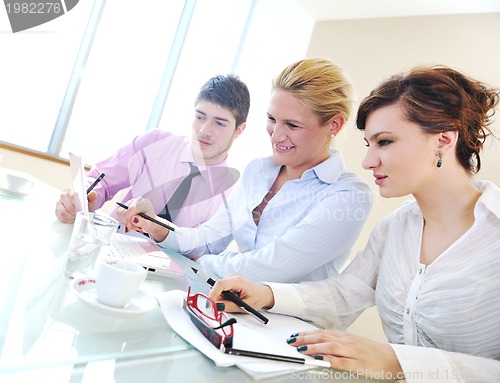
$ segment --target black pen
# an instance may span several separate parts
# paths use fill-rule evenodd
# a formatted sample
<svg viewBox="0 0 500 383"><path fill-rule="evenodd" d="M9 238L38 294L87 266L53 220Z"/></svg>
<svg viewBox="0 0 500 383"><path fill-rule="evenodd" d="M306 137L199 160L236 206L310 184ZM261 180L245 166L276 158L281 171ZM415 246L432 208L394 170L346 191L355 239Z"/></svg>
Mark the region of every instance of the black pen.
<svg viewBox="0 0 500 383"><path fill-rule="evenodd" d="M91 192L100 181L104 178L105 174L103 173L101 173L97 179L90 185L86 192L87 192L87 194Z"/></svg>
<svg viewBox="0 0 500 383"><path fill-rule="evenodd" d="M155 223L170 230L171 231L175 231L175 228L172 227L160 221L145 214L146 213L139 212L138 215L145 219ZM119 206L125 209L128 209L128 206L119 202L116 202Z"/></svg>
<svg viewBox="0 0 500 383"><path fill-rule="evenodd" d="M307 365L311 365L323 367L330 367L330 363L324 360L308 359L302 358L283 355L272 354L253 351L236 349L232 348L226 348L224 352L231 355L235 355L251 357L263 359L280 361L287 362L297 363Z"/></svg>
<svg viewBox="0 0 500 383"><path fill-rule="evenodd" d="M222 294L225 298L233 302L250 314L252 314L259 319L265 324L270 320L246 303L235 294L230 291L223 291ZM202 272L192 267L193 272L206 281L210 286L214 286L215 280L209 277Z"/></svg>

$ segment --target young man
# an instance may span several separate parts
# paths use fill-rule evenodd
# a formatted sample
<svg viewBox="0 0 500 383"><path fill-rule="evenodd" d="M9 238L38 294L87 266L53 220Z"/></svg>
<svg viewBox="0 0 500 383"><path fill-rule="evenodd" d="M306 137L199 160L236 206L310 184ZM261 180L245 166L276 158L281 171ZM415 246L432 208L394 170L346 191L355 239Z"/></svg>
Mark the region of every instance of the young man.
<svg viewBox="0 0 500 383"><path fill-rule="evenodd" d="M97 179L102 172L106 175L88 195L89 210L93 211L100 208L106 201L110 200L120 191L125 190L121 200L125 201L141 196L148 198L153 204L156 214L167 219L177 225L187 227L195 227L209 219L224 201L225 195L238 179L239 172L226 166L226 159L233 141L240 136L245 128L250 105L250 96L246 85L234 75L218 75L207 81L202 87L195 101L195 110L191 138L180 136L158 129L151 130L137 137L129 144L123 147L110 157L94 165L87 175L88 186ZM74 222L76 212L75 205L76 195L70 190L62 194L56 205L56 215L60 221L67 223Z"/></svg>

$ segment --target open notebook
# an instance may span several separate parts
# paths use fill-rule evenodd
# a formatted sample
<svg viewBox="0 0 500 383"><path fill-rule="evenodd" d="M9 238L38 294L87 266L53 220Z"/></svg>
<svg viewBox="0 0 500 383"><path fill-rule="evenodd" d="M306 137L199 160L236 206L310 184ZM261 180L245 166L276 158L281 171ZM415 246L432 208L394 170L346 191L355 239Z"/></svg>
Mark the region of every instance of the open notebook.
<svg viewBox="0 0 500 383"><path fill-rule="evenodd" d="M143 266L149 273L160 276L167 276L169 277L183 275L184 271L164 252L154 243L148 239L125 234L117 233L113 239L107 256L111 257L130 260Z"/></svg>
<svg viewBox="0 0 500 383"><path fill-rule="evenodd" d="M288 375L288 380L293 379L293 375L297 376L297 372L314 368L313 366L293 363L260 359L243 356L226 354L212 345L193 324L183 309L183 300L186 296L186 291L171 290L156 295L164 317L175 332L208 357L213 360L216 366L226 367L235 365L257 380L283 375ZM294 317L266 312L269 321L267 325L246 314L230 314L238 321L234 326L234 337L233 344L235 348L260 352L264 352L295 357L314 359L300 353L293 347L286 343L286 339L292 334L297 332L315 329L318 327ZM323 368L314 370L318 377L314 380L328 379L328 374L319 376L330 371Z"/></svg>

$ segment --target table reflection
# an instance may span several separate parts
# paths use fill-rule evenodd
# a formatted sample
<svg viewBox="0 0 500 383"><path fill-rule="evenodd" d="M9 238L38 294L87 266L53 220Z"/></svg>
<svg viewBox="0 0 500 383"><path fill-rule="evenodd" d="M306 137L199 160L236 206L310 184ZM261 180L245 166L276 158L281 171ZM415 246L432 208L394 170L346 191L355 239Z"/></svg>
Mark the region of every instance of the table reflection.
<svg viewBox="0 0 500 383"><path fill-rule="evenodd" d="M54 209L61 192L37 181L30 195L19 197L0 194L0 209L2 217L0 224L1 241L0 246L3 264L0 281L0 372L19 371L31 368L64 365L80 366L92 361L151 356L191 349L192 347L170 329L159 308L141 316L121 318L98 312L83 304L69 289L70 280L64 276L64 271L72 225L64 224L55 219ZM171 278L149 277L140 289L153 296L167 290L183 288L187 283L184 277Z"/></svg>

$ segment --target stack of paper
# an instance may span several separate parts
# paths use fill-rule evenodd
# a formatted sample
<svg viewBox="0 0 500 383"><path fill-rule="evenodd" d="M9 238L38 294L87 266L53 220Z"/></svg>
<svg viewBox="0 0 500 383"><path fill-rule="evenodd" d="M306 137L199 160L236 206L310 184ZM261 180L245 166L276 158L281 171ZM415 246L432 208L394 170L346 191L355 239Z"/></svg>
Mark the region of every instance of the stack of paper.
<svg viewBox="0 0 500 383"><path fill-rule="evenodd" d="M234 355L228 355L219 350L210 343L193 324L187 314L183 309L183 300L186 296L186 292L175 290L159 294L157 298L164 316L174 331L208 357L218 366L231 366L235 365L242 369L256 380L290 373L294 371L309 369L315 367L295 363L266 360ZM287 344L286 340L293 333L314 329L314 326L296 318L277 314L265 313L269 320L267 326L251 316L244 314L233 314L237 321L234 327L234 335L233 344L234 348L303 358L307 359L311 358L296 351L296 348Z"/></svg>

